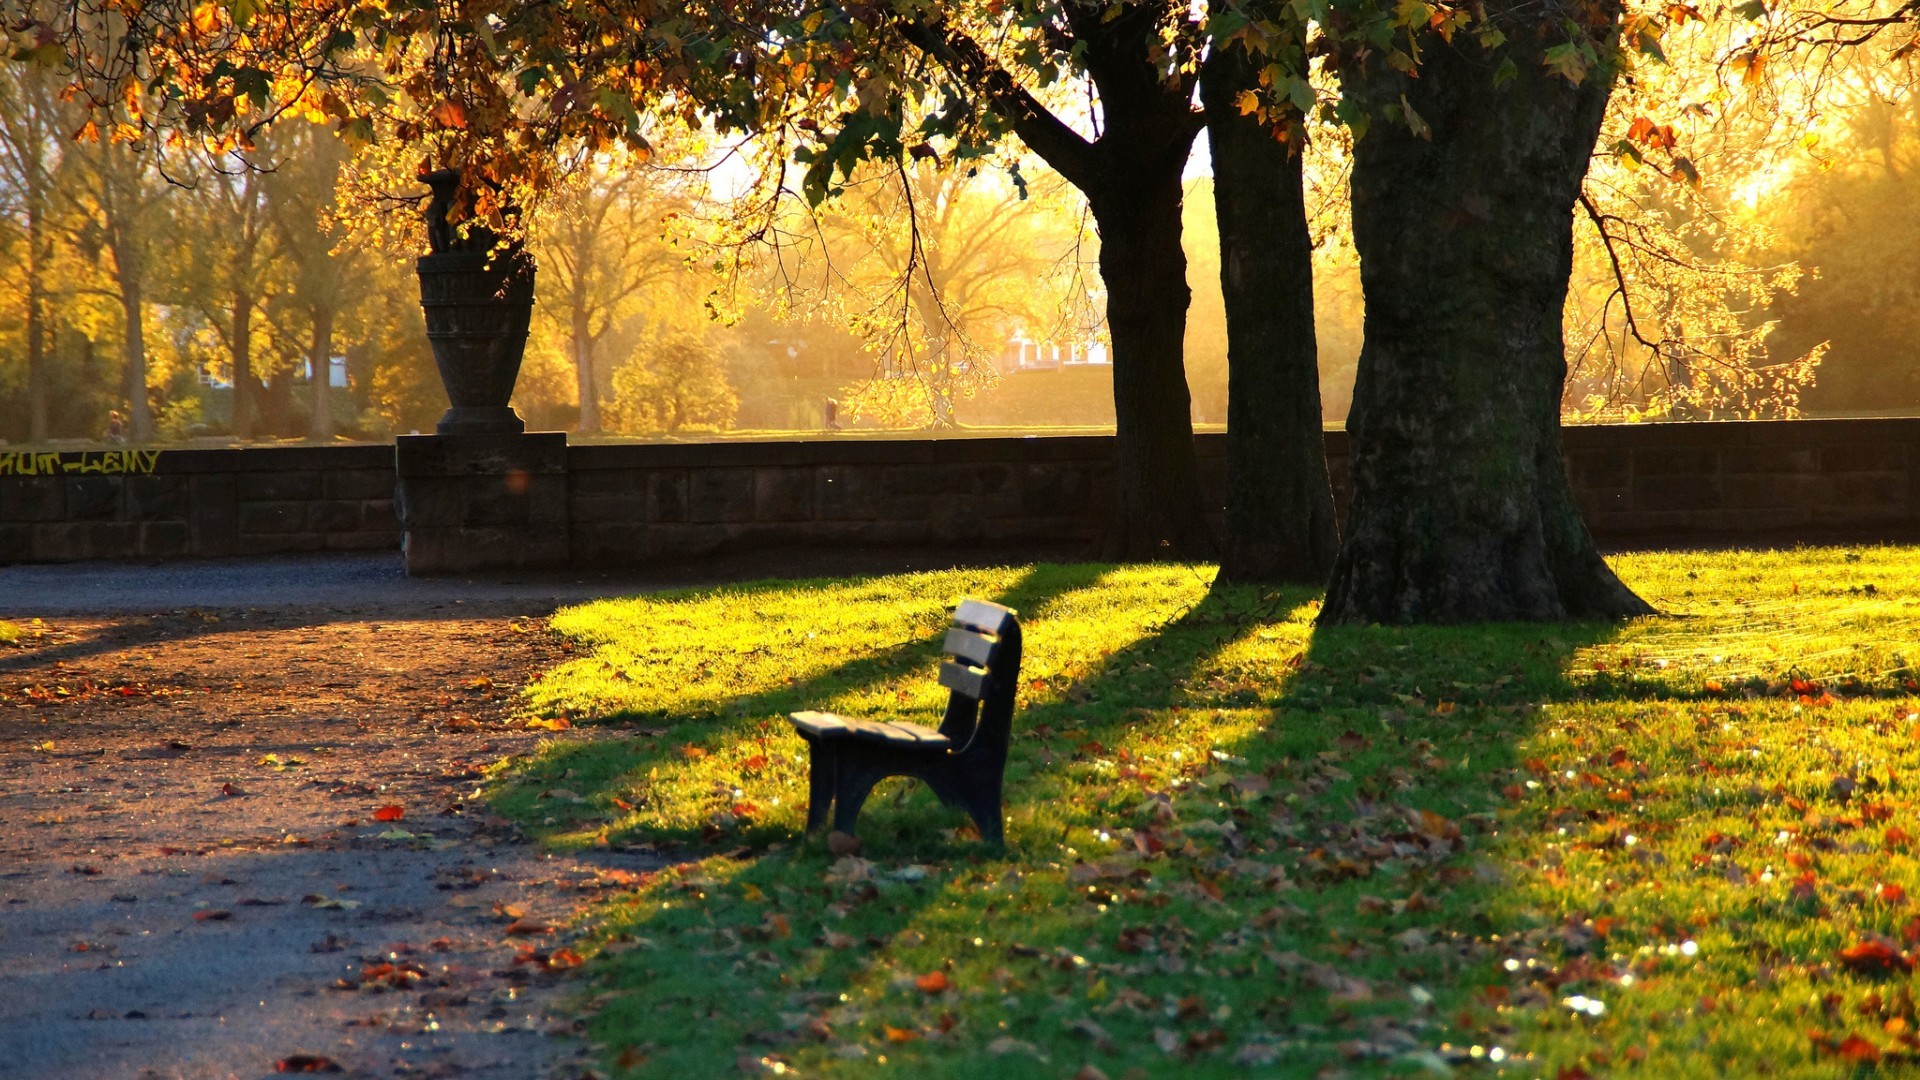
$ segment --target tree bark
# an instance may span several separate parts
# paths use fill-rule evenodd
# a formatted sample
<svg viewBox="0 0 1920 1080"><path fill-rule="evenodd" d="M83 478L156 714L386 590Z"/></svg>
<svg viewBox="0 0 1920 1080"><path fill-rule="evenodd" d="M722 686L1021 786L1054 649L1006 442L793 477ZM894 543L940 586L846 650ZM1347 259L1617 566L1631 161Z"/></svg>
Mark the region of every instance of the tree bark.
<svg viewBox="0 0 1920 1080"><path fill-rule="evenodd" d="M1221 577L1236 581L1323 585L1334 562L1339 538L1327 468L1314 325L1312 242L1305 209L1303 161L1296 148L1275 139L1269 125L1239 110L1236 99L1242 91L1257 86L1257 67L1245 50L1234 48L1211 57L1200 78L1211 149L1228 347L1228 400L1226 522L1221 555Z"/></svg>
<svg viewBox="0 0 1920 1080"><path fill-rule="evenodd" d="M1025 144L1086 196L1101 237L1100 263L1113 351L1116 434L1115 518L1102 545L1103 557L1118 559L1199 559L1215 557L1218 548L1202 502L1182 350L1189 292L1180 240L1181 174L1202 123L1192 106L1192 82L1168 76L1162 31L1178 9L1164 0L1128 5L1065 5L1065 17L1099 97L1101 132L1090 142L1053 114L973 40L947 23L934 4L919 18L894 24L907 40L990 101Z"/></svg>
<svg viewBox="0 0 1920 1080"><path fill-rule="evenodd" d="M154 437L154 424L147 391L147 367L144 341L143 298L142 283L137 269L129 269L128 259L116 254L116 262L120 269L119 293L123 314L123 385L129 399L129 418L130 442L149 443Z"/></svg>
<svg viewBox="0 0 1920 1080"><path fill-rule="evenodd" d="M1350 420L1354 502L1321 617L1324 623L1399 623L1616 618L1651 612L1602 561L1574 503L1560 447L1559 410L1565 373L1562 315L1572 264L1572 211L1610 92L1608 76L1596 69L1577 86L1548 70L1515 29L1510 84L1496 89L1489 78L1507 56L1480 49L1468 35L1429 43L1417 79L1389 69L1380 53L1344 65L1341 82L1370 107L1371 127L1356 141L1352 181L1354 228L1366 305L1365 337ZM1501 25L1533 26L1540 17L1507 2L1493 15ZM1395 105L1410 106L1431 139L1390 118Z"/></svg>
<svg viewBox="0 0 1920 1080"><path fill-rule="evenodd" d="M1200 491L1191 420L1191 402L1183 365L1183 341L1190 296L1181 239L1182 192L1179 166L1154 169L1144 163L1129 178L1116 170L1086 191L1101 240L1099 267L1107 292L1107 318L1112 347L1116 434L1116 517L1102 556L1112 559L1196 558L1212 556L1217 550Z"/></svg>
<svg viewBox="0 0 1920 1080"><path fill-rule="evenodd" d="M311 400L310 437L320 441L331 440L334 434L334 424L331 410L330 377L334 311L329 307L322 306L312 309L312 341L310 355Z"/></svg>
<svg viewBox="0 0 1920 1080"><path fill-rule="evenodd" d="M599 404L594 370L593 339L589 331L588 317L583 305L576 296L570 325L579 399L579 414L577 430L582 433L597 433L601 427ZM585 287L576 282L576 289Z"/></svg>
<svg viewBox="0 0 1920 1080"><path fill-rule="evenodd" d="M232 297L231 322L229 342L231 367L233 375L233 394L231 432L237 438L250 438L253 434L254 395L256 383L251 366L251 319L254 299L246 289L234 289Z"/></svg>

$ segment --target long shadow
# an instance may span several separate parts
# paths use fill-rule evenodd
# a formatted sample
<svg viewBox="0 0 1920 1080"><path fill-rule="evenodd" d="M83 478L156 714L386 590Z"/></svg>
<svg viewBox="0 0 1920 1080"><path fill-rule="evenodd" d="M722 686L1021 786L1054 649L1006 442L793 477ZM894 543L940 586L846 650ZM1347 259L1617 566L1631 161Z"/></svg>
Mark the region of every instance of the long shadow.
<svg viewBox="0 0 1920 1080"><path fill-rule="evenodd" d="M788 712L819 707L835 696L883 684L919 668L929 671L948 622L941 616L892 648L856 655L793 684L784 684L710 703L690 713L659 710L614 711L597 722L642 726L649 733L616 741L558 742L505 778L496 789L495 801L509 814L529 815L542 791L559 782L583 801L539 808L556 826L597 816L629 778L710 754L744 737L739 721L759 724L760 741L788 740L787 752L798 750L798 740L777 721ZM1109 568L1099 564L1042 565L1031 568L1014 584L990 599L1030 615L1052 600L1092 585ZM786 824L728 822L730 840L761 844L775 842L788 832ZM719 590L733 594L831 588L832 581L761 582ZM713 829L696 826L679 830L649 830L651 841L719 840ZM825 596L819 613L823 623L832 618Z"/></svg>
<svg viewBox="0 0 1920 1080"><path fill-rule="evenodd" d="M1217 587L1184 612L1023 704L1008 768L1009 852L1002 856L941 832L961 820L914 787L871 802L861 832L875 860L914 859L898 877L835 879L795 892L795 871L829 861L811 848L792 849L789 826L714 840L721 846L746 840L764 853L703 864L669 894L683 899L612 925L613 937L639 936L642 952L611 970L615 985L642 992L616 999L597 1025L616 1044L648 1043L659 1071L697 1069L716 1044L804 1055L809 1036L778 1016L835 1015L834 1002L955 958L921 954L913 927L949 919L950 890L987 887L1060 858L1095 863L1131 830L1148 844L1205 842L1208 858L1148 857L1135 870L1210 897L1173 929L1189 941L1265 939L1266 953L1295 959L1248 969L1274 983L1264 1006L1212 1026L1227 1041L1342 1030L1370 1009L1330 998L1326 974L1338 967L1460 998L1475 984L1457 954L1370 955L1357 942L1418 924L1483 929L1485 906L1500 889L1497 876L1474 871L1472 856L1541 705L1582 693L1563 673L1572 654L1615 633L1606 625L1330 630L1315 632L1290 672L1277 671L1263 684L1214 688L1198 683L1218 656L1253 633L1282 626L1312 594ZM1177 964L1143 969L1125 943L1163 921L1134 873L1116 878L1097 868L1027 896L980 927L997 962L1034 984L1082 995L1104 964L1132 968L1128 988L1157 1002L1205 999L1216 976ZM1231 714L1240 733L1210 747L1213 765L1118 779L1082 803L1091 773L1112 767L1115 748L1173 734L1184 712ZM1151 1045L1167 1021L1155 1011L1102 1016L1114 1047ZM1010 1005L1000 1030L1007 1038L1036 1035L1059 1018ZM848 679L886 677L915 645L840 668ZM1292 880L1278 893L1272 878L1218 870L1252 858L1291 867ZM955 1058L900 1046L900 1063L953 1074ZM1086 1058L1116 1076L1137 1059L1095 1046ZM1048 1067L1012 1056L996 1060L1004 1075L1053 1075ZM1250 932L1244 913L1277 902L1287 915ZM1185 1059L1183 1073L1236 1072L1222 1058ZM790 707L793 697L777 692L751 697L749 712ZM1419 811L1460 830L1451 836L1421 834ZM1412 843L1427 855L1379 858L1379 845ZM1305 1056L1339 1062L1330 1036ZM637 756L623 776L665 757L659 748ZM1404 997L1374 1011L1405 1020ZM1244 840L1214 847L1224 825ZM1011 591L1004 602L1032 605L1035 597ZM1329 930L1350 951L1327 953Z"/></svg>

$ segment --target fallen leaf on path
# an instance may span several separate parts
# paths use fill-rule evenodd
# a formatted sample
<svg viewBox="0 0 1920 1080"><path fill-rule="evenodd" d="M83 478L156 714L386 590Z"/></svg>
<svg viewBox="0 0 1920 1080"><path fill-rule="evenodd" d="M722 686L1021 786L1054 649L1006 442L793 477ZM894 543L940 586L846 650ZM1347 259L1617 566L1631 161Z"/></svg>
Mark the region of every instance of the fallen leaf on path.
<svg viewBox="0 0 1920 1080"><path fill-rule="evenodd" d="M230 919L232 915L230 911L222 909L209 909L194 912L192 917L196 921L224 921Z"/></svg>
<svg viewBox="0 0 1920 1080"><path fill-rule="evenodd" d="M327 1073L343 1071L342 1067L332 1059L322 1055L295 1054L279 1060L275 1065L275 1071L282 1073Z"/></svg>
<svg viewBox="0 0 1920 1080"><path fill-rule="evenodd" d="M550 925L531 918L519 918L507 926L504 932L507 936L531 936L547 934L552 932L554 928Z"/></svg>
<svg viewBox="0 0 1920 1080"><path fill-rule="evenodd" d="M404 819L405 813L403 806L390 804L376 809L373 814L373 820L381 822L398 821Z"/></svg>

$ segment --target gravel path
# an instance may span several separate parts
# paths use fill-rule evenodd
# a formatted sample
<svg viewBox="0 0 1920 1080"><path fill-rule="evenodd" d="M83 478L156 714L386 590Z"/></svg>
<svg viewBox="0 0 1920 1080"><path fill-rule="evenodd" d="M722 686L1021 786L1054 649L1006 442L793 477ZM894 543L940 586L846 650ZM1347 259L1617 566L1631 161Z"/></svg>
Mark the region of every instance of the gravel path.
<svg viewBox="0 0 1920 1080"><path fill-rule="evenodd" d="M254 599L286 566L171 568L143 575L121 568L30 577L79 583L65 599L81 609L131 605L145 615L40 615L23 641L0 649L0 1052L0 1075L12 1079L262 1077L283 1066L336 1064L351 1076L577 1077L586 1052L569 1023L567 923L594 892L629 885L659 862L645 850L559 857L542 854L474 799L484 766L533 749L543 735L512 719L516 688L566 654L543 624L555 598L505 588L368 598L365 583L391 584L369 560L300 569L298 583L272 587L305 600L268 608L173 607L191 596ZM25 568L11 568L0 583L10 618L32 618L12 584Z"/></svg>

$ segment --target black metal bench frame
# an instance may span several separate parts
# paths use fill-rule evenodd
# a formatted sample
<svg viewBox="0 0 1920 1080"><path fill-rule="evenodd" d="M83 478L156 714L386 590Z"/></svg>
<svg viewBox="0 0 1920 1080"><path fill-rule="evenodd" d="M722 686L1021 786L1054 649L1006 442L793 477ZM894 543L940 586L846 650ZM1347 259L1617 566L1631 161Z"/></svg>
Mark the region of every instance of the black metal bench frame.
<svg viewBox="0 0 1920 1080"><path fill-rule="evenodd" d="M925 781L945 804L965 809L988 843L1003 843L1002 791L1022 650L1017 611L987 601L967 600L960 604L944 641L939 683L952 691L938 731L912 723L851 720L823 712L792 713L790 721L809 745L810 767L807 832L825 827L831 810L833 831L852 835L864 801L882 778L908 775Z"/></svg>

